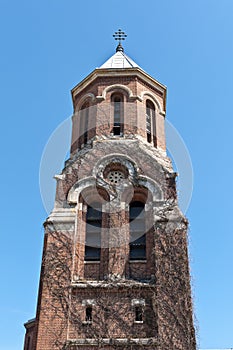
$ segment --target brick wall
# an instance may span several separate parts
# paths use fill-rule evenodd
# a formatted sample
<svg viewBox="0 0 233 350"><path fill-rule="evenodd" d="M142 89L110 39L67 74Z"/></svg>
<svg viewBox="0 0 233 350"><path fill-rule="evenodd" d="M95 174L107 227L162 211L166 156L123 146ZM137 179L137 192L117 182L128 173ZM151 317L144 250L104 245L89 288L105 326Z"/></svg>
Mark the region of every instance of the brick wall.
<svg viewBox="0 0 233 350"><path fill-rule="evenodd" d="M108 349L121 348L137 349L142 348L162 350L195 350L195 337L193 324L188 255L187 248L187 222L178 209L177 205L175 175L170 161L165 154L164 116L165 104L165 90L158 89L157 85L140 78L135 74L124 76L116 75L97 77L73 96L74 108L71 157L66 163L61 175L57 180L56 200L54 209L45 223L45 238L37 313L34 329L27 328L26 347L29 335L33 335L34 342L29 350L85 349L102 348ZM144 260L129 260L130 229L129 206L132 201L141 201L145 206L146 255ZM100 261L85 261L85 244L87 207L94 201L100 202L102 206L101 250ZM124 135L112 136L113 121L111 97L114 92L122 94L124 101ZM155 103L156 111L156 147L147 142L145 124L146 98ZM79 109L87 97L91 104L88 137L89 141L84 145L84 136L80 135ZM122 172L124 180L117 186L111 184L108 179L108 173L112 170ZM86 322L87 305L92 308L92 322ZM138 313L142 312L142 321L136 319L136 306ZM89 346L88 339L95 345Z"/></svg>
<svg viewBox="0 0 233 350"><path fill-rule="evenodd" d="M164 115L161 114L151 95L157 100L163 110L165 110L163 94L153 86L146 83L134 76L123 77L119 76L104 78L96 78L95 83L91 83L89 87L83 90L75 96L74 105L73 127L71 153L73 154L84 145L83 130L81 126L82 122L82 114L80 111L84 99L90 101L88 131L88 140L96 136L101 138L112 137L113 133L113 106L111 100L112 93L119 93L123 96L122 111L124 118L123 134L125 138L137 135L142 136L146 141L146 100L149 99L155 104L156 112L156 122L155 135L157 146L165 151ZM102 96L104 89L109 86L114 86L105 94L103 99L96 100L96 96ZM120 85L127 87L135 98L130 97L128 92L121 88ZM142 100L139 96L143 96Z"/></svg>

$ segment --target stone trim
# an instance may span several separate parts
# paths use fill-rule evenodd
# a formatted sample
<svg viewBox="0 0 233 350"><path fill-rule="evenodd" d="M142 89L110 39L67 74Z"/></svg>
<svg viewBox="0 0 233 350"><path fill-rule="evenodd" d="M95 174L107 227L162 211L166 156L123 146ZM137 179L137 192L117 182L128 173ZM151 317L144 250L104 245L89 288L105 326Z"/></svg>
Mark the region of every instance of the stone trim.
<svg viewBox="0 0 233 350"><path fill-rule="evenodd" d="M139 170L138 166L133 159L132 159L124 154L117 153L113 153L105 156L100 159L95 165L93 169L93 176L97 177L98 176L103 178L103 173L107 165L111 164L112 163L119 163L127 168L128 172L129 172L129 176L133 176L137 175Z"/></svg>
<svg viewBox="0 0 233 350"><path fill-rule="evenodd" d="M128 280L124 282L119 282L113 281L115 282L109 281L93 281L89 280L91 281L83 281L85 282L77 281L79 282L73 281L70 287L75 288L82 288L80 289L87 288L92 288L90 289L97 288L108 288L106 289L113 288L143 288L148 288L150 289L154 287L154 284L148 283L151 281L145 282L139 282L131 280Z"/></svg>
<svg viewBox="0 0 233 350"><path fill-rule="evenodd" d="M119 76L126 76L126 77L135 75L136 77L140 78L144 81L156 88L160 92L164 95L165 101L166 103L166 86L156 80L147 73L141 69L139 68L130 68L121 69L119 70L118 68L112 69L99 69L97 68L72 89L71 92L73 100L74 101L75 96L83 90L94 81L99 77L115 77L117 72L118 77Z"/></svg>
<svg viewBox="0 0 233 350"><path fill-rule="evenodd" d="M158 184L152 179L144 175L145 176L140 175L139 177L138 184L145 187L146 188L151 192L153 196L153 200L156 201L162 201L163 199L163 192L160 188Z"/></svg>
<svg viewBox="0 0 233 350"><path fill-rule="evenodd" d="M143 91L140 96L140 99L143 101L145 97L145 96L149 96L155 104L157 106L158 110L161 115L165 116L166 113L165 112L162 108L159 101L158 100L154 94L149 91Z"/></svg>
<svg viewBox="0 0 233 350"><path fill-rule="evenodd" d="M82 179L76 182L71 188L68 193L67 200L70 203L77 203L79 195L83 189L90 187L94 185L95 187L96 183L96 179L92 176L90 176Z"/></svg>
<svg viewBox="0 0 233 350"><path fill-rule="evenodd" d="M28 320L25 324L24 322L24 327L27 329L31 328L35 326L36 318L35 318Z"/></svg>
<svg viewBox="0 0 233 350"><path fill-rule="evenodd" d="M68 340L66 343L66 347L64 348L67 348L67 346L88 346L86 345L93 346L97 346L102 344L107 345L113 345L117 346L128 345L140 345L146 346L157 345L157 339L155 338L104 338L100 339L90 338L79 338L81 339L76 339Z"/></svg>
<svg viewBox="0 0 233 350"><path fill-rule="evenodd" d="M83 300L82 301L82 306L92 306L96 304L96 303L95 299L85 299Z"/></svg>
<svg viewBox="0 0 233 350"><path fill-rule="evenodd" d="M137 99L137 96L134 96L131 90L127 86L120 84L115 84L108 86L103 90L102 95L96 97L97 100L105 100L107 92L111 91L112 90L119 90L119 89L127 92L129 99L133 99L133 100Z"/></svg>
<svg viewBox="0 0 233 350"><path fill-rule="evenodd" d="M140 305L141 306L145 306L145 299L132 299L131 302L131 306L136 306ZM136 322L140 322L142 321L138 321Z"/></svg>
<svg viewBox="0 0 233 350"><path fill-rule="evenodd" d="M75 107L75 110L76 108L78 112L80 110L80 108L86 100L91 100L92 104L95 100L95 95L92 93L88 93L86 94L80 98L80 99L77 103Z"/></svg>

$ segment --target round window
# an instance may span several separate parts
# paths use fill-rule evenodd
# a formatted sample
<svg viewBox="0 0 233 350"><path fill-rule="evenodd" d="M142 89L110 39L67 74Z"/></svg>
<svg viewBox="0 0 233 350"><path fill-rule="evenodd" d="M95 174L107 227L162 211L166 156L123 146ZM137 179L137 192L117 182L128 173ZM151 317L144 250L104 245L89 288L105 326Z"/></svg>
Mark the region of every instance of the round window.
<svg viewBox="0 0 233 350"><path fill-rule="evenodd" d="M107 176L108 179L111 184L119 185L121 182L125 177L123 173L119 171L115 170L116 171L110 171Z"/></svg>

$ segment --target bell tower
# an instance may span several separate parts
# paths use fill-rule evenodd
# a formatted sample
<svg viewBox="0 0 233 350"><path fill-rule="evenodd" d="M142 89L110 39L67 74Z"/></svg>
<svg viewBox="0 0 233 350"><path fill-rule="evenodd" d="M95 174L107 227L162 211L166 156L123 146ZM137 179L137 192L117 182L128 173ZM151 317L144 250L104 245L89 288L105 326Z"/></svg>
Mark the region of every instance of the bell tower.
<svg viewBox="0 0 233 350"><path fill-rule="evenodd" d="M149 75L124 53L122 42L127 35L120 30L113 35L119 41L116 51L101 67L96 69L71 90L74 111L72 121L72 134L70 157L66 162L61 174L56 175L57 185L54 209L44 223L45 237L36 318L27 322L24 350L101 349L196 350L192 305L187 240L188 223L178 207L176 189L176 174L166 153L164 122L166 111L166 87Z"/></svg>

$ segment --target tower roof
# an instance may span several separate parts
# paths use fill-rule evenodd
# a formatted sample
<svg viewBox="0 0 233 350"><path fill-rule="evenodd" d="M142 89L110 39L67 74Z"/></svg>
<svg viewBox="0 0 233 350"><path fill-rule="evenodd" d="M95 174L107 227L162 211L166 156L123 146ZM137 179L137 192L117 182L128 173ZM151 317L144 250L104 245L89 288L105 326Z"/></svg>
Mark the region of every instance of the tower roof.
<svg viewBox="0 0 233 350"><path fill-rule="evenodd" d="M117 51L117 52L108 59L100 68L106 69L111 68L133 68L137 67L140 68L137 63L136 63L122 51L118 50Z"/></svg>

